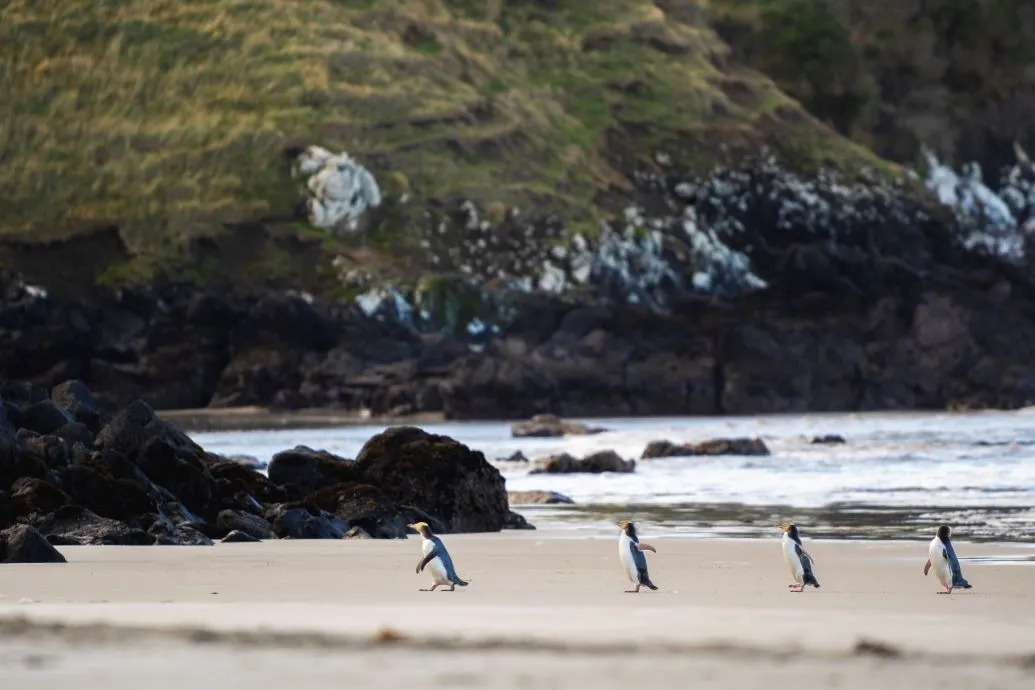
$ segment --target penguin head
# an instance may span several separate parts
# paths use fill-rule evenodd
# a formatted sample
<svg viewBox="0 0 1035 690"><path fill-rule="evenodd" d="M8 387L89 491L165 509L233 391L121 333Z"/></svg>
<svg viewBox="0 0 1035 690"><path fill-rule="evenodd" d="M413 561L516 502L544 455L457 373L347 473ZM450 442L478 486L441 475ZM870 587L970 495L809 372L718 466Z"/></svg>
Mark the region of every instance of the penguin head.
<svg viewBox="0 0 1035 690"><path fill-rule="evenodd" d="M792 539L796 541L800 540L797 527L794 523L788 522L780 525L781 531L786 534Z"/></svg>
<svg viewBox="0 0 1035 690"><path fill-rule="evenodd" d="M948 541L951 533L951 528L947 525L940 525L937 531L937 538L943 541Z"/></svg>
<svg viewBox="0 0 1035 690"><path fill-rule="evenodd" d="M427 523L423 522L416 522L418 523L408 524L407 527L416 531L423 537L430 537L432 533Z"/></svg>
<svg viewBox="0 0 1035 690"><path fill-rule="evenodd" d="M619 521L617 525L620 530L624 532L631 537L635 538L636 534L635 527L632 521L626 520Z"/></svg>

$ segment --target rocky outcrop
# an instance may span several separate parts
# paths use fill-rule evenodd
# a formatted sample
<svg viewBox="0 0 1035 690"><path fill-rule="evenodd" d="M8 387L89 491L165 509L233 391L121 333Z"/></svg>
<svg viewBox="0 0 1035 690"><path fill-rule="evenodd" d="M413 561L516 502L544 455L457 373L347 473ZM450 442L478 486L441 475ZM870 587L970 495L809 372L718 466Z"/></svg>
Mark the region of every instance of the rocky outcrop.
<svg viewBox="0 0 1035 690"><path fill-rule="evenodd" d="M55 389L73 410L65 409L42 388L29 384L4 382L0 404L0 528L32 526L54 545L107 544L134 545L169 544L209 545L232 534L233 539L341 539L351 534L382 538L405 538L409 522L426 521L436 532L495 531L522 522L510 513L502 476L478 453L448 437L432 435L413 427L393 427L369 440L356 462L302 446L275 454L267 477L248 465L207 452L140 399L111 415L92 406L92 395L82 382L71 381Z"/></svg>
<svg viewBox="0 0 1035 690"><path fill-rule="evenodd" d="M41 534L33 526L23 525L17 525L0 532L0 563L63 563L67 562L64 556Z"/></svg>
<svg viewBox="0 0 1035 690"><path fill-rule="evenodd" d="M445 436L433 435L414 427L393 427L369 439L357 455L356 463L366 480L375 485L396 503L412 505L440 519L449 532L482 531L497 531L502 528L508 512L504 480L497 469L485 460L483 455Z"/></svg>
<svg viewBox="0 0 1035 690"><path fill-rule="evenodd" d="M606 429L590 426L580 422L571 422L563 420L553 414L539 414L534 416L528 421L512 424L512 436L516 438L544 438L561 437L569 435L585 435L603 433Z"/></svg>
<svg viewBox="0 0 1035 690"><path fill-rule="evenodd" d="M763 456L770 455L769 449L760 438L733 438L729 439L713 439L695 443L677 444L664 440L650 442L645 448L640 459L646 459L672 457L731 455Z"/></svg>
<svg viewBox="0 0 1035 690"><path fill-rule="evenodd" d="M847 443L844 437L838 434L825 434L827 435L816 436L811 439L810 444L817 445L841 445Z"/></svg>
<svg viewBox="0 0 1035 690"><path fill-rule="evenodd" d="M569 497L561 493L550 491L536 491L514 491L508 492L508 497L510 505L528 505L539 504L546 505L569 504L574 504L574 501Z"/></svg>
<svg viewBox="0 0 1035 690"><path fill-rule="evenodd" d="M635 460L625 460L613 450L597 451L580 459L565 453L536 460L530 474L587 473L593 473L597 474L605 472L630 473L634 471L636 464Z"/></svg>

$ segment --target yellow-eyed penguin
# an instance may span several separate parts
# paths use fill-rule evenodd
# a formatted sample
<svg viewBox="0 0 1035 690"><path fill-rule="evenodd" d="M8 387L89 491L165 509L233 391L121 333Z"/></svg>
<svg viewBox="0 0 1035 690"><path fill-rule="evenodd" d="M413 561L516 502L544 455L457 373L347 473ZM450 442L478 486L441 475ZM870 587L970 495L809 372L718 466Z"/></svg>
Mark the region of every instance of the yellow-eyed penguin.
<svg viewBox="0 0 1035 690"><path fill-rule="evenodd" d="M938 580L945 589L938 594L951 594L953 587L953 575L949 552L950 528L946 525L941 525L929 545L929 557L924 567L924 575L927 576L932 567Z"/></svg>
<svg viewBox="0 0 1035 690"><path fill-rule="evenodd" d="M448 591L454 591L456 585L467 586L468 582L461 579L457 574L450 556L444 544L440 538L433 534L427 523L420 522L406 526L417 531L422 536L422 557L415 568L418 574L427 567L431 574L433 585L429 588L423 588L419 591L434 591L439 586L449 586Z"/></svg>
<svg viewBox="0 0 1035 690"><path fill-rule="evenodd" d="M792 523L785 523L780 526L783 533L782 544L784 559L796 584L787 585L794 591L801 593L806 585L811 585L819 589L820 585L813 572L812 566L814 559L804 549L796 525Z"/></svg>
<svg viewBox="0 0 1035 690"><path fill-rule="evenodd" d="M635 584L635 589L625 591L629 593L638 593L642 585L652 590L658 589L650 580L647 567L646 558L643 552L649 551L656 553L656 549L650 544L640 543L633 522L624 520L616 524L621 531L619 541L619 554L622 565L631 582Z"/></svg>

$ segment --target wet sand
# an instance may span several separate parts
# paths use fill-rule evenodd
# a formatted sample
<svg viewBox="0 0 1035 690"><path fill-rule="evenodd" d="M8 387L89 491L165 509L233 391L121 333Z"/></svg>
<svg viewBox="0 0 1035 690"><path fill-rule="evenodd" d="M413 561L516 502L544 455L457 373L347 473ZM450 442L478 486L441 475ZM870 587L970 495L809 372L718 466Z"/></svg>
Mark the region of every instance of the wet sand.
<svg viewBox="0 0 1035 690"><path fill-rule="evenodd" d="M1029 687L1035 672L1035 606L1032 549L1024 545L956 544L973 589L938 596L936 581L921 574L927 548L924 542L807 542L822 589L790 594L777 541L652 538L648 528L642 538L659 549L647 557L659 592L627 594L613 539L568 538L547 531L445 537L460 571L472 584L453 592L418 592L428 578L414 574L420 541L292 541L200 547L62 547L68 565L4 565L0 569L0 674L20 688L105 688L134 681L157 689L194 681L212 687L280 688L301 680L311 687L338 687L346 680L374 687L490 687L625 688L631 683L684 688L691 673L697 686L758 688L762 682L839 688L908 687L935 682L943 687Z"/></svg>

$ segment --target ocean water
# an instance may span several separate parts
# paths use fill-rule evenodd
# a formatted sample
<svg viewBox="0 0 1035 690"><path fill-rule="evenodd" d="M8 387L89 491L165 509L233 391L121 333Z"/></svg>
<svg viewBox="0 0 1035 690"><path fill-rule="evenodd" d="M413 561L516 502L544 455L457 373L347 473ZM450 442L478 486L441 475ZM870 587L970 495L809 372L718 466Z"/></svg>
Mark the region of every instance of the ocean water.
<svg viewBox="0 0 1035 690"><path fill-rule="evenodd" d="M550 490L568 495L577 505L516 508L534 523L562 525L579 534L610 532L618 516L650 522L666 533L695 536L760 536L771 533L782 520L794 520L813 535L848 538L911 538L929 535L942 521L951 524L957 534L969 539L1035 542L1035 410L1022 412L851 414L702 418L593 419L589 423L609 429L601 434L550 439L512 439L509 422L461 422L424 425L426 431L448 435L480 451L502 471L509 491ZM624 457L638 459L649 441L696 442L714 437L761 436L773 454L761 457L725 456L639 460L634 474L530 475L530 464L494 462L519 450L531 459L563 451L577 456L610 448ZM386 427L370 425L324 429L197 433L192 436L209 451L225 454L247 454L267 463L276 451L302 444L353 459L368 438ZM814 445L811 438L836 433L847 440L844 445Z"/></svg>

